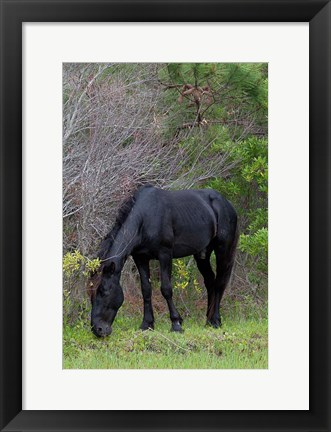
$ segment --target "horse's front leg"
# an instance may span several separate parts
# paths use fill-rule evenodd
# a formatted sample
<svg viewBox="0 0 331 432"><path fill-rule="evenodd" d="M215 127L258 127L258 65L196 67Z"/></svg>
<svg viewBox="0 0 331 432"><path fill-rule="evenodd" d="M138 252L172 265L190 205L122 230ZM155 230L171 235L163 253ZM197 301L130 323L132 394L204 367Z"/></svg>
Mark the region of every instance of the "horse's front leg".
<svg viewBox="0 0 331 432"><path fill-rule="evenodd" d="M141 257L137 255L134 255L133 258L138 270L140 276L142 293L143 297L144 305L144 312L143 319L142 323L140 327L143 330L154 329L154 317L152 305L152 287L150 281L150 276L149 259L145 257Z"/></svg>
<svg viewBox="0 0 331 432"><path fill-rule="evenodd" d="M171 282L172 262L172 256L170 252L163 252L159 254L160 267L161 275L161 292L163 296L167 302L170 314L170 318L172 323L171 331L181 332L183 331L181 325L183 320L174 305L172 298L173 295Z"/></svg>

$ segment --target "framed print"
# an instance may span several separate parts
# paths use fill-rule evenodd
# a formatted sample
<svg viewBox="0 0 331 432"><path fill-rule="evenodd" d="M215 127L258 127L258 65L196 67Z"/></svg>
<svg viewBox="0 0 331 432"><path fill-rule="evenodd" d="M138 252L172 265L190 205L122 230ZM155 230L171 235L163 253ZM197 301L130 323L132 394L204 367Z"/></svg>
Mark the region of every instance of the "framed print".
<svg viewBox="0 0 331 432"><path fill-rule="evenodd" d="M114 2L105 0L100 2L2 2L1 137L1 430L301 430L326 431L330 429L330 273L329 269L330 75L330 1L259 2ZM151 263L151 274L146 263L155 258L160 261L160 270ZM172 227L173 241L159 235ZM237 211L240 230L234 228ZM86 283L92 301L85 298ZM161 291L150 287L161 282ZM149 293L153 292L153 310Z"/></svg>

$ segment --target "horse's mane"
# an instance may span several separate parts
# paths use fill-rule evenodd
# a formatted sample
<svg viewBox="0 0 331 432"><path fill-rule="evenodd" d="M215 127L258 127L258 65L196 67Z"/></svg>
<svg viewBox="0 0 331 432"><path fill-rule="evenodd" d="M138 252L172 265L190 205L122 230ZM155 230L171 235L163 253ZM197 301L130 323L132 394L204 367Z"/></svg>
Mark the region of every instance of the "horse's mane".
<svg viewBox="0 0 331 432"><path fill-rule="evenodd" d="M123 202L120 206L118 210L114 225L110 231L106 235L103 239L100 246L98 256L100 260L105 259L110 248L122 226L126 220L134 205L141 191L152 186L148 184L143 186L139 187L127 198Z"/></svg>
<svg viewBox="0 0 331 432"><path fill-rule="evenodd" d="M118 210L114 225L110 231L106 235L101 242L98 254L98 257L101 261L106 259L111 246L115 239L122 226L126 220L134 205L139 195L142 190L153 186L148 184L143 186L139 187L127 198L123 202L120 206ZM95 294L98 287L101 281L103 264L102 263L100 269L90 276L87 287L88 292L91 297Z"/></svg>
<svg viewBox="0 0 331 432"><path fill-rule="evenodd" d="M123 224L126 220L134 205L135 204L137 191L133 194L122 203L118 210L115 222L112 228L106 235L101 242L98 254L99 259L101 260L105 259L110 248L115 239Z"/></svg>

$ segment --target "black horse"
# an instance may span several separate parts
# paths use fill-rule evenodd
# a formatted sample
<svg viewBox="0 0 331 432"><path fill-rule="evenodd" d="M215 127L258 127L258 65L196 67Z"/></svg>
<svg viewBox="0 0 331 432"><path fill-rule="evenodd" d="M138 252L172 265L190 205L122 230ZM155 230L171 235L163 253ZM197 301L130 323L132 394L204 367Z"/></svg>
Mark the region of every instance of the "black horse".
<svg viewBox="0 0 331 432"><path fill-rule="evenodd" d="M182 319L173 303L171 280L172 259L193 255L204 280L208 294L207 323L216 328L220 326L219 304L230 276L233 265L238 234L236 213L231 204L217 192L211 189L199 190L165 191L151 186L144 186L138 190L121 208L113 228L103 241L98 255L102 263L98 272L92 276L88 285L92 303L91 322L93 333L99 337L110 335L112 330L111 326L124 299L123 291L120 282L120 275L126 260L131 254L139 272L144 303L144 312L141 329L154 328L154 318L152 304L152 289L150 279L149 261L154 258L160 261L161 291L168 304L173 331L182 331ZM213 250L216 257L216 276L210 264L210 256Z"/></svg>

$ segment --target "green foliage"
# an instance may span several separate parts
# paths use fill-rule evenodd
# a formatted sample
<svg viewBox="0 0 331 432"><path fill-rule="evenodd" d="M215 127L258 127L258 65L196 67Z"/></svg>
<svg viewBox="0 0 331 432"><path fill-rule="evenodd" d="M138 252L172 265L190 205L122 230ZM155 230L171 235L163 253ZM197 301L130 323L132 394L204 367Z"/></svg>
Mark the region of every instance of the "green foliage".
<svg viewBox="0 0 331 432"><path fill-rule="evenodd" d="M267 139L263 138L251 137L243 141L234 144L230 142L218 143L217 150L228 154L230 160L234 162L234 167L231 172L231 176L224 178L215 178L208 182L208 186L219 191L232 200L238 210L247 211L252 215L252 211L258 208L260 213L262 207L266 208L267 201L268 181ZM251 221L251 217L249 217L249 224ZM259 208L258 204L262 204Z"/></svg>
<svg viewBox="0 0 331 432"><path fill-rule="evenodd" d="M241 234L240 237L240 247L239 245L241 251L245 252L252 257L258 257L257 268L262 271L267 272L267 264L268 242L268 230L265 228L261 228L251 234Z"/></svg>
<svg viewBox="0 0 331 432"><path fill-rule="evenodd" d="M70 276L74 273L80 270L82 263L84 263L84 258L78 250L74 250L76 251L70 253L70 252L66 253L64 257L63 258L63 271L65 275L66 276Z"/></svg>
<svg viewBox="0 0 331 432"><path fill-rule="evenodd" d="M246 254L246 264L248 268L248 278L252 283L260 285L267 281L268 237L268 213L267 209L268 199L268 161L267 142L266 138L250 137L245 140L239 142L235 144L229 141L217 143L217 150L228 153L230 159L234 164L231 174L228 178L215 178L208 182L207 186L219 191L231 201L239 214L240 226L241 236L240 234L239 250Z"/></svg>
<svg viewBox="0 0 331 432"><path fill-rule="evenodd" d="M267 123L268 81L265 64L255 63L236 64L232 63L170 63L159 70L159 79L169 89L165 94L165 102L170 108L166 128L167 132L172 131L185 122L193 121L198 116L198 126L217 123L226 124L228 129L236 132L236 136L240 137L246 125L242 123L240 127L238 122L233 120L239 116L248 118L252 115L256 124L265 127ZM196 90L202 90L197 94L199 101L183 91L188 89L180 86L187 85L195 86ZM179 94L182 94L181 100L186 103L180 104L176 102Z"/></svg>
<svg viewBox="0 0 331 432"><path fill-rule="evenodd" d="M75 298L72 293L69 289L63 289L63 322L64 326L70 326L74 329L90 328L89 327L87 320L90 314L90 304L89 299L85 296L82 298Z"/></svg>
<svg viewBox="0 0 331 432"><path fill-rule="evenodd" d="M90 304L89 300L87 297L85 288L88 277L99 268L101 263L98 258L92 260L84 256L77 250L66 253L63 258L63 283L64 287L63 292L63 309L64 323L67 325L72 325L76 328L80 328L83 326L84 320L89 314Z"/></svg>
<svg viewBox="0 0 331 432"><path fill-rule="evenodd" d="M173 261L173 285L175 290L186 290L192 286L197 292L201 292L201 289L194 273L191 268L189 264L190 262L186 259L177 259Z"/></svg>
<svg viewBox="0 0 331 432"><path fill-rule="evenodd" d="M250 222L248 229L249 232L252 233L264 227L267 227L268 223L268 218L267 209L265 208L257 208L248 213Z"/></svg>
<svg viewBox="0 0 331 432"><path fill-rule="evenodd" d="M101 263L99 258L91 260L83 255L77 250L73 252L69 252L64 255L63 260L63 272L66 277L70 277L76 274L81 271L84 276L88 277L92 273L99 269Z"/></svg>
<svg viewBox="0 0 331 432"><path fill-rule="evenodd" d="M85 266L85 274L88 275L92 273L93 273L99 269L101 262L99 258L97 258L92 260L86 259Z"/></svg>

